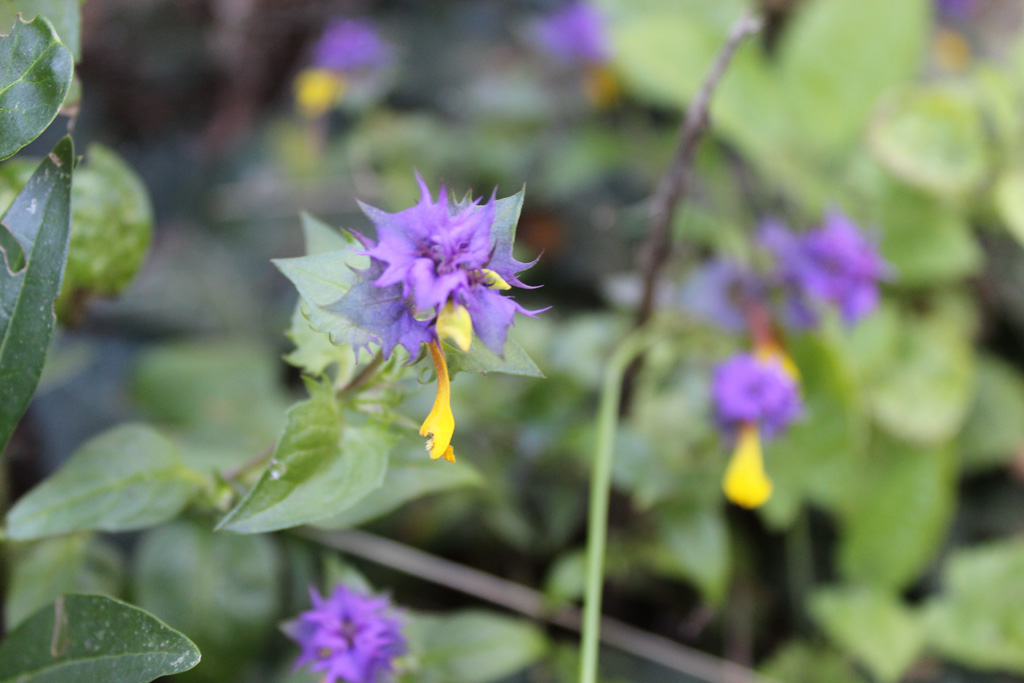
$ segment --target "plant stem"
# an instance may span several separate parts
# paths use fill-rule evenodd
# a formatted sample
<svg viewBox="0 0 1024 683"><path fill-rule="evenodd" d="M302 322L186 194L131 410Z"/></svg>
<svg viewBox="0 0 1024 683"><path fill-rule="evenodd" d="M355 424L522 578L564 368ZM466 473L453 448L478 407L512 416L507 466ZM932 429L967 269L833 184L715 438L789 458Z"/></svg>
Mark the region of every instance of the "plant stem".
<svg viewBox="0 0 1024 683"><path fill-rule="evenodd" d="M580 683L596 683L599 651L604 563L608 523L608 512L615 438L619 414L619 403L624 373L632 361L644 350L651 340L644 328L639 328L624 340L613 353L606 366L597 421L597 438L592 466L588 521L588 535L586 555L584 604L582 631Z"/></svg>

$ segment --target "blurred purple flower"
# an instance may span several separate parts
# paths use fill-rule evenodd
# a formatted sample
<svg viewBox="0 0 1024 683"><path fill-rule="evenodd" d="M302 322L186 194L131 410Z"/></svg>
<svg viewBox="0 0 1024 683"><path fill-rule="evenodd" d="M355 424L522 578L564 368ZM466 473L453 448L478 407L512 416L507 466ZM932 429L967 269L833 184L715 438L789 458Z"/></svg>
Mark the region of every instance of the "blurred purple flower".
<svg viewBox="0 0 1024 683"><path fill-rule="evenodd" d="M726 259L713 259L697 269L683 287L680 296L682 308L692 315L702 320L716 324L729 332L742 332L748 326L743 306L749 301L758 301L764 298L765 294L762 284L757 276L739 263Z"/></svg>
<svg viewBox="0 0 1024 683"><path fill-rule="evenodd" d="M599 11L587 2L577 1L566 5L558 11L540 20L534 26L535 37L541 48L555 60L569 66L592 66L605 63L610 59L611 50L605 18Z"/></svg>
<svg viewBox="0 0 1024 683"><path fill-rule="evenodd" d="M935 4L940 14L949 18L962 20L967 19L974 15L978 10L981 4L979 0L935 0Z"/></svg>
<svg viewBox="0 0 1024 683"><path fill-rule="evenodd" d="M401 622L393 612L387 597L360 594L340 584L326 600L314 589L309 589L313 607L285 625L284 630L302 649L294 667L308 666L310 671L324 673L323 683L381 683L392 679L394 659L406 653L407 643L401 631Z"/></svg>
<svg viewBox="0 0 1024 683"><path fill-rule="evenodd" d="M853 220L835 209L826 214L822 227L798 237L777 221L766 222L761 231L759 240L776 258L782 282L788 297L787 304L790 323L796 327L805 327L818 322L814 304L825 303L837 307L845 322L851 325L873 312L879 301L879 282L888 274L888 266L882 258L874 241L870 240Z"/></svg>
<svg viewBox="0 0 1024 683"><path fill-rule="evenodd" d="M496 197L481 205L481 200L450 205L443 185L438 200L434 201L424 180L417 174L422 196L417 205L393 215L361 203L364 212L376 226L378 242L360 236L372 264L359 281L335 306L336 312L358 322L360 326L377 336L385 357L399 344L414 356L421 344L439 339L447 317L452 326L466 326L464 347L468 347L469 324L486 346L501 356L515 312L533 316L538 311L528 311L501 292L511 286L526 287L516 275L534 264L519 262L511 256L514 225L496 221Z"/></svg>
<svg viewBox="0 0 1024 683"><path fill-rule="evenodd" d="M744 425L758 426L765 438L770 438L784 430L803 410L797 382L777 357L758 358L750 354L738 354L717 367L714 374L712 389L712 396L717 419L724 432L734 438Z"/></svg>
<svg viewBox="0 0 1024 683"><path fill-rule="evenodd" d="M344 19L332 22L326 29L315 47L312 62L314 67L337 72L352 72L382 66L391 60L391 47L382 40L374 25L368 21L359 19Z"/></svg>

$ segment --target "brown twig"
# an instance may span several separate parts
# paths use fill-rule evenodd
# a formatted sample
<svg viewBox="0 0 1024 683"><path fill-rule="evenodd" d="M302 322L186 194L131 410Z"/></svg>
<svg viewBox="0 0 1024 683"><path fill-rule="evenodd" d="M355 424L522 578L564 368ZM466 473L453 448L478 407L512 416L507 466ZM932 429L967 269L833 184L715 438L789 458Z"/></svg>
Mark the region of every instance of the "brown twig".
<svg viewBox="0 0 1024 683"><path fill-rule="evenodd" d="M689 187L693 161L700 142L709 124L709 110L711 99L737 49L746 38L759 32L763 26L763 18L747 10L730 28L725 42L711 66L700 88L691 102L680 125L678 145L670 166L662 178L651 199L648 238L643 250L644 276L642 295L634 326L639 328L651 318L658 281L671 252L672 242L672 227L677 210ZM629 368L625 376L622 400L623 413L629 404L634 381L643 361L642 355Z"/></svg>
<svg viewBox="0 0 1024 683"><path fill-rule="evenodd" d="M355 530L328 532L305 527L298 529L295 533L318 544L383 565L505 608L536 620L541 620L575 632L580 630L582 618L581 611L575 607L565 607L552 610L549 602L542 593L531 588L431 554L386 538ZM601 617L601 640L608 645L676 671L712 683L739 681L754 683L772 683L768 679L747 668L683 645L668 638L644 631L612 617Z"/></svg>

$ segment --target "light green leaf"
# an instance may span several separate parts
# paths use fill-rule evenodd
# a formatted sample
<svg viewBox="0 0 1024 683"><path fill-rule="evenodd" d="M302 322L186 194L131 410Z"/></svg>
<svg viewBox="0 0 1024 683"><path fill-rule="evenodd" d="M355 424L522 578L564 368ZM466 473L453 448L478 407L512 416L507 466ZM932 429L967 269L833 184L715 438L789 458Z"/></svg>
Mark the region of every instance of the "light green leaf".
<svg viewBox="0 0 1024 683"><path fill-rule="evenodd" d="M337 367L336 384L344 384L351 376L356 364L356 355L351 346L334 344L327 333L314 329L304 312L302 302L298 302L293 312L290 329L285 334L295 345L296 349L283 357L285 361L313 377L321 377L332 365Z"/></svg>
<svg viewBox="0 0 1024 683"><path fill-rule="evenodd" d="M506 341L503 358L496 355L475 337L468 351L464 352L446 342L444 344L444 351L448 363L449 373L453 377L460 372L473 372L480 373L497 372L543 378L543 374L526 352L510 335Z"/></svg>
<svg viewBox="0 0 1024 683"><path fill-rule="evenodd" d="M16 548L4 609L4 616L9 627L13 627L40 608L51 603L62 594L74 592L99 593L116 596L120 588L122 575L121 558L117 550L87 534L72 534L33 543L29 548Z"/></svg>
<svg viewBox="0 0 1024 683"><path fill-rule="evenodd" d="M540 630L526 621L477 610L467 610L443 616L415 615L409 619L406 632L418 657L420 668L416 680L425 683L487 683L512 675L537 661L544 653L548 644Z"/></svg>
<svg viewBox="0 0 1024 683"><path fill-rule="evenodd" d="M256 533L295 526L341 514L382 484L388 465L388 452L393 444L393 437L386 425L373 421L361 426L344 425L340 407L329 384L306 380L311 399L293 406L288 412L286 425L267 469L245 497L219 524L217 528L242 533Z"/></svg>
<svg viewBox="0 0 1024 683"><path fill-rule="evenodd" d="M841 573L848 581L893 589L901 589L913 582L934 558L946 536L955 506L957 478L956 450L950 442L939 446L917 447L902 443L877 433L871 446L870 453L842 483L848 494L847 503L841 515L843 533L840 537L838 560Z"/></svg>
<svg viewBox="0 0 1024 683"><path fill-rule="evenodd" d="M978 670L1024 672L1024 584L1020 581L1024 573L1024 541L1015 539L994 542L954 551L945 563L942 584L945 589L943 593L927 602L924 608L924 620L928 647L946 659Z"/></svg>
<svg viewBox="0 0 1024 683"><path fill-rule="evenodd" d="M40 15L46 17L52 24L61 41L71 52L76 63L81 59L81 8L82 0L0 0L0 31L14 23L16 16L20 13L23 20L29 21Z"/></svg>
<svg viewBox="0 0 1024 683"><path fill-rule="evenodd" d="M9 157L41 134L55 118L70 87L73 69L73 55L60 41L51 23L41 16L29 22L16 20L8 36L0 35L0 64L5 65L0 80L0 160ZM66 172L70 178L70 167Z"/></svg>
<svg viewBox="0 0 1024 683"><path fill-rule="evenodd" d="M78 530L122 531L145 528L172 519L185 507L203 483L203 479L185 466L173 444L148 426L136 424L117 427L92 439L75 452L59 471L17 501L6 517L7 535L16 540L40 538Z"/></svg>
<svg viewBox="0 0 1024 683"><path fill-rule="evenodd" d="M1021 418L1024 413L1024 376L1012 365L991 355L981 355L978 360L974 401L959 439L962 453L962 466L965 470L972 471L988 468L1008 462L1019 454L1024 446L1024 422Z"/></svg>
<svg viewBox="0 0 1024 683"><path fill-rule="evenodd" d="M1024 245L1024 169L1014 169L1005 173L997 180L994 190L995 206L1006 225L1010 233L1020 244Z"/></svg>
<svg viewBox="0 0 1024 683"><path fill-rule="evenodd" d="M870 147L878 161L893 173L908 183L940 195L961 195L972 191L984 180L988 165L988 154L985 128L976 104L966 93L941 87L916 87L901 91L883 102L871 124Z"/></svg>
<svg viewBox="0 0 1024 683"><path fill-rule="evenodd" d="M454 489L482 485L483 478L479 471L461 460L456 463L439 462L430 460L422 447L422 439L419 446L397 461L392 458L381 486L368 494L349 509L337 515L315 522L315 526L331 530L355 527L392 512L409 502L424 496Z"/></svg>
<svg viewBox="0 0 1024 683"><path fill-rule="evenodd" d="M761 666L761 672L771 680L792 683L865 683L866 679L858 675L850 661L845 657L831 649L816 643L812 644L790 639Z"/></svg>
<svg viewBox="0 0 1024 683"><path fill-rule="evenodd" d="M24 622L0 643L0 683L70 683L147 683L157 678L191 669L200 661L200 652L190 640L144 611L115 599L91 595L66 595L53 606L41 609Z"/></svg>
<svg viewBox="0 0 1024 683"><path fill-rule="evenodd" d="M85 154L86 164L77 166L72 187L72 230L61 303L73 296L88 293L104 296L113 296L122 292L129 284L146 256L152 235L153 214L146 188L134 171L112 150L94 142Z"/></svg>
<svg viewBox="0 0 1024 683"><path fill-rule="evenodd" d="M0 244L6 260L6 267L0 267L0 406L0 453L27 407L39 380L55 322L53 304L59 291L67 252L70 228L70 195L73 158L73 145L70 138L63 138L40 165L0 220Z"/></svg>
<svg viewBox="0 0 1024 683"><path fill-rule="evenodd" d="M842 587L817 590L810 598L810 613L837 647L857 658L882 682L894 683L900 679L921 652L924 636L921 626L907 607L902 604L897 596L888 592L864 587Z"/></svg>
<svg viewBox="0 0 1024 683"><path fill-rule="evenodd" d="M960 430L971 402L974 377L974 353L964 329L938 316L917 319L908 316L902 322L896 353L886 371L878 376L869 388L872 411L879 425L895 436L920 444L937 444L948 440Z"/></svg>
<svg viewBox="0 0 1024 683"><path fill-rule="evenodd" d="M134 595L141 606L193 638L203 652L203 662L186 680L210 683L230 683L240 678L246 665L263 652L273 631L278 614L280 583L279 557L270 537L215 534L197 523L179 521L148 532L142 538L135 555Z"/></svg>
<svg viewBox="0 0 1024 683"><path fill-rule="evenodd" d="M894 3L889 0L829 0L802 4L786 27L778 47L782 90L797 127L806 138L806 143L827 156L839 157L857 142L864 130L874 103L884 92L914 76L918 70L930 29L930 3L925 0L904 0Z"/></svg>
<svg viewBox="0 0 1024 683"><path fill-rule="evenodd" d="M731 557L728 528L719 508L702 507L696 508L673 509L669 508L657 510L657 541L652 554L652 565L656 571L683 579L694 584L706 600L713 605L720 605L725 596L731 569Z"/></svg>
<svg viewBox="0 0 1024 683"><path fill-rule="evenodd" d="M306 212L302 212L300 217L304 238L305 249L307 256L317 255L347 249L353 246L355 242L349 233L332 227L323 221Z"/></svg>

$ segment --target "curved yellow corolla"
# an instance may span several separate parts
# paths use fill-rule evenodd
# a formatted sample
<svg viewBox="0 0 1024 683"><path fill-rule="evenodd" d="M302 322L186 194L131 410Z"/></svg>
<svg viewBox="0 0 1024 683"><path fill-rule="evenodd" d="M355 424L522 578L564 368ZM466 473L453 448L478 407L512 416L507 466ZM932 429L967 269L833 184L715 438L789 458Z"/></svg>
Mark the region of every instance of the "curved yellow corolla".
<svg viewBox="0 0 1024 683"><path fill-rule="evenodd" d="M314 119L320 117L328 111L340 100L346 89L345 80L338 74L329 70L323 69L310 68L299 72L295 82L295 95L297 107L307 118Z"/></svg>
<svg viewBox="0 0 1024 683"><path fill-rule="evenodd" d="M752 424L746 424L741 427L735 451L726 470L723 482L723 489L728 499L739 506L750 509L761 506L768 500L772 492L772 483L765 473L761 446L757 426Z"/></svg>
<svg viewBox="0 0 1024 683"><path fill-rule="evenodd" d="M442 457L449 462L456 462L451 444L454 431L454 418L450 404L450 385L447 364L442 350L437 342L430 342L428 346L436 369L438 385L437 396L430 412L420 428L419 435L428 437L427 446L431 458L435 460Z"/></svg>

